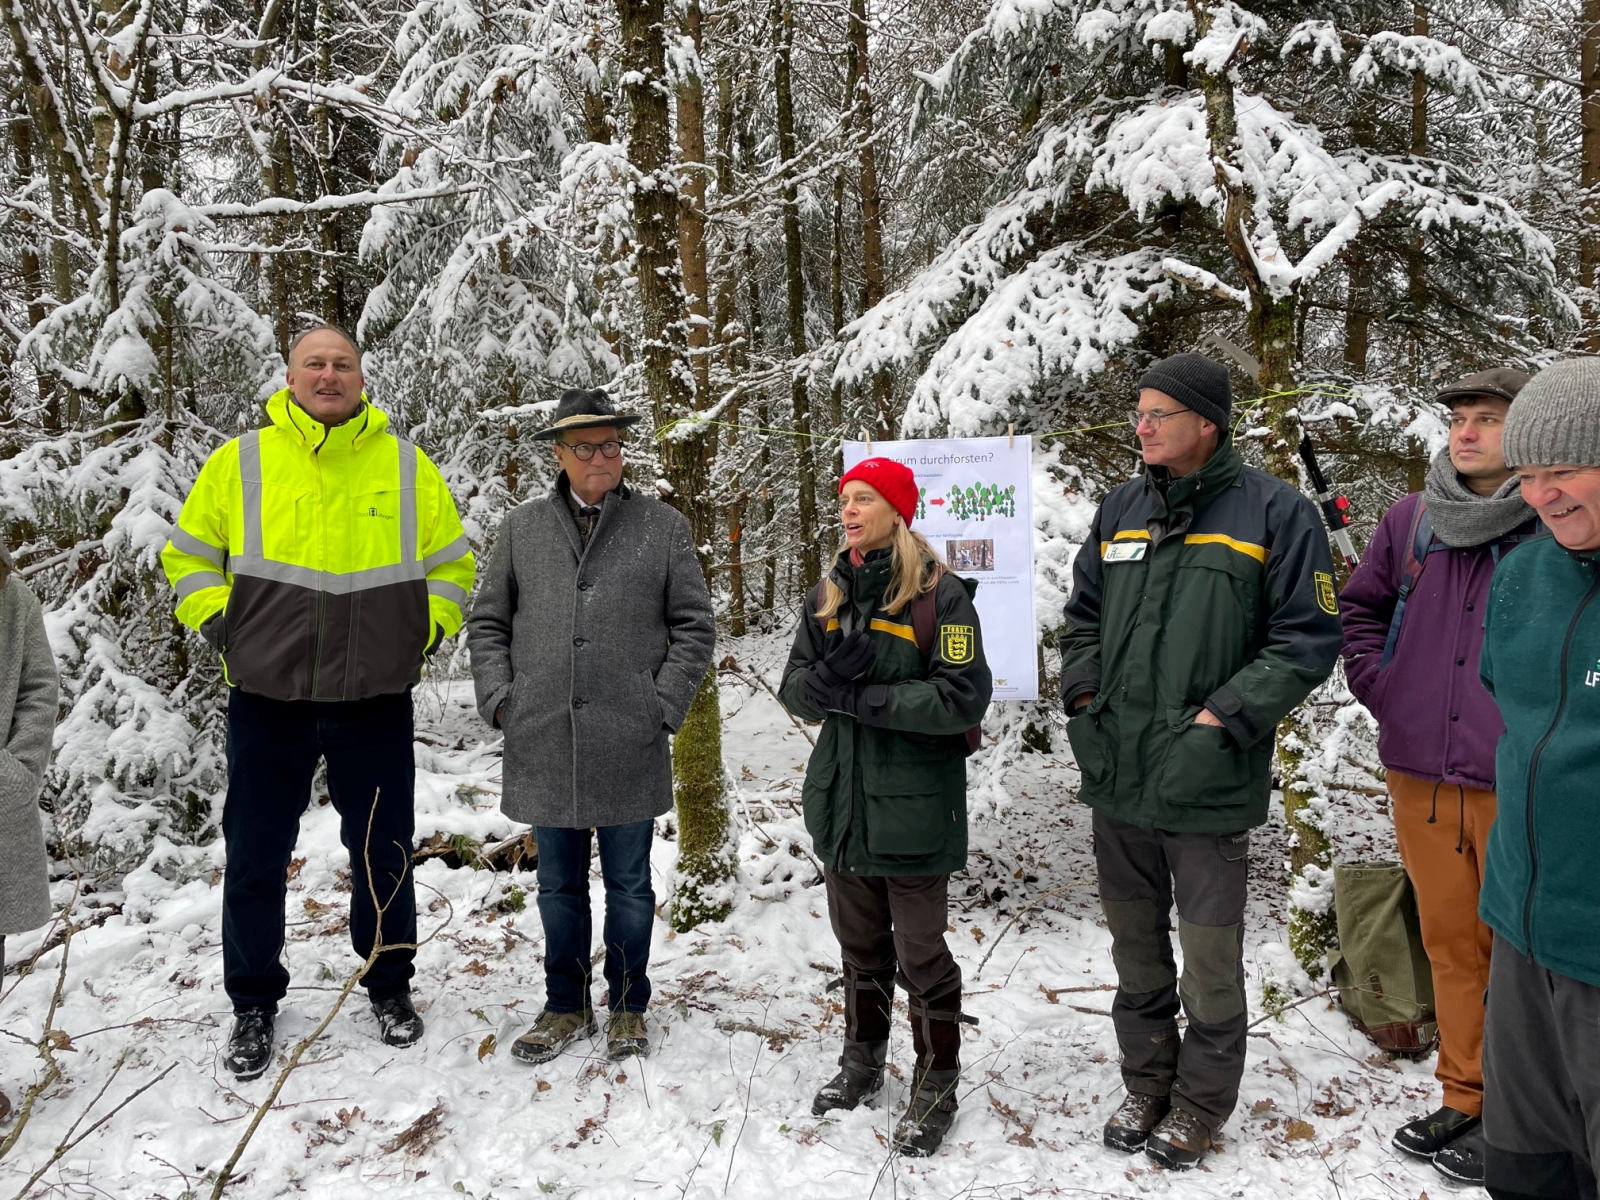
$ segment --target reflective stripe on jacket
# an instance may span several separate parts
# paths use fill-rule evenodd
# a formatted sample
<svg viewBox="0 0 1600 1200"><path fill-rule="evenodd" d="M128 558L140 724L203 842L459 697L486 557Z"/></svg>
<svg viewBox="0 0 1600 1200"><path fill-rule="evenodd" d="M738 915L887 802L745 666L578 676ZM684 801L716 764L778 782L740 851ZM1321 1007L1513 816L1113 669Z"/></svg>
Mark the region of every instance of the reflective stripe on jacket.
<svg viewBox="0 0 1600 1200"><path fill-rule="evenodd" d="M1244 464L1229 440L1197 472L1173 480L1159 467L1109 492L1094 517L1088 539L1074 560L1074 583L1061 636L1063 700L1070 715L1077 696L1093 695L1091 703L1069 717L1068 734L1082 777L1080 799L1126 823L1171 831L1232 832L1260 825L1267 817L1275 726L1329 675L1338 657L1341 634L1327 534L1314 504L1279 479ZM1222 727L1195 723L1203 707L1222 722Z"/></svg>
<svg viewBox="0 0 1600 1200"><path fill-rule="evenodd" d="M436 466L411 443L387 432L387 415L369 403L345 424L327 428L294 404L285 388L267 402L272 425L231 440L211 455L200 472L161 558L178 596L178 619L205 633L222 654L228 683L277 699L351 700L403 691L418 681L429 645L458 631L474 573L474 557L447 487Z"/></svg>

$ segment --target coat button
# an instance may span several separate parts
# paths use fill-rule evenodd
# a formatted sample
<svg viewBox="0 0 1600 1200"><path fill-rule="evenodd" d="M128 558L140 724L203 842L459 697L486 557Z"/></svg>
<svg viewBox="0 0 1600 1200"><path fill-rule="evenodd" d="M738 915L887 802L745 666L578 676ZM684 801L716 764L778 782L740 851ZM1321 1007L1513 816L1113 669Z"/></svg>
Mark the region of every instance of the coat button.
<svg viewBox="0 0 1600 1200"><path fill-rule="evenodd" d="M586 580L580 580L577 586L580 591L587 591L592 585Z"/></svg>
<svg viewBox="0 0 1600 1200"><path fill-rule="evenodd" d="M1465 665L1465 658L1458 658L1456 661L1456 665L1461 666Z"/></svg>
<svg viewBox="0 0 1600 1200"><path fill-rule="evenodd" d="M586 644L586 639L580 636L573 639L573 646L581 648Z"/></svg>
<svg viewBox="0 0 1600 1200"><path fill-rule="evenodd" d="M1458 722L1459 718L1458 714L1451 714L1450 719L1453 722Z"/></svg>
<svg viewBox="0 0 1600 1200"><path fill-rule="evenodd" d="M1466 606L1466 611L1473 612L1476 606L1472 603L1468 603Z"/></svg>
<svg viewBox="0 0 1600 1200"><path fill-rule="evenodd" d="M582 708L585 702L582 698L573 698L571 706L575 709L579 709Z"/></svg>

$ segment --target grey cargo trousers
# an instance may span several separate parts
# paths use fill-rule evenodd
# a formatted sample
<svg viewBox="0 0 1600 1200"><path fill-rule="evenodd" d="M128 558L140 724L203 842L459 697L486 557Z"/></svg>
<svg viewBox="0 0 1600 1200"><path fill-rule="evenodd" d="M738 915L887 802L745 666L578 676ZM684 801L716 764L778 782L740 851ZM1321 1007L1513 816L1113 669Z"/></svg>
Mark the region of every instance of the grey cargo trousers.
<svg viewBox="0 0 1600 1200"><path fill-rule="evenodd" d="M1496 935L1491 959L1483 1057L1485 1086L1484 1117L1486 1188L1494 1200L1596 1200L1600 1152L1600 987L1545 969Z"/></svg>
<svg viewBox="0 0 1600 1200"><path fill-rule="evenodd" d="M1092 820L1102 905L1112 937L1118 987L1112 1010L1127 1090L1168 1097L1215 1132L1234 1110L1245 1065L1247 1013L1242 960L1243 916L1246 897L1249 833L1183 833L1149 829L1121 822L1096 809ZM1185 969L1178 978L1170 933L1174 899ZM1189 1023L1181 1041L1176 1022L1180 1001Z"/></svg>

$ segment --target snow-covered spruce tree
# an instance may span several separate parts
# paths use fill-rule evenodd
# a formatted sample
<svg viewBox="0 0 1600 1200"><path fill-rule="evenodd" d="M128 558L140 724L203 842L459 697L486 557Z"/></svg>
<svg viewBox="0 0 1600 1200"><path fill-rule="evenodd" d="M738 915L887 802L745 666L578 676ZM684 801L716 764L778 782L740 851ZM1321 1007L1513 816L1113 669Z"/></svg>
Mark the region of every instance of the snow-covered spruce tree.
<svg viewBox="0 0 1600 1200"><path fill-rule="evenodd" d="M925 272L852 325L841 343L836 379L852 383L890 369L913 370L904 428L974 435L1064 415L1063 394L1096 392L1095 377L1107 375L1122 407L1134 373L1152 357L1219 339L1259 388L1244 438L1267 468L1299 487L1296 458L1308 378L1335 375L1352 305L1352 269L1374 287L1417 297L1417 263L1437 290L1421 307L1364 311L1367 369L1380 375L1405 365L1421 324L1433 374L1529 356L1571 316L1572 305L1557 289L1550 244L1475 168L1471 143L1440 137L1422 154L1383 130L1402 121L1389 97L1416 82L1476 124L1497 122L1496 89L1462 51L1413 32L1411 4L1242 4L1175 0L997 0L977 29L928 84L924 111L956 112L987 100L996 78L1008 85L1022 137L988 213L945 248ZM1280 733L1280 775L1295 846L1291 943L1309 974L1319 976L1331 932L1324 788L1301 767L1306 717L1296 717ZM1078 406L1073 425L1099 424L1100 406ZM1371 131L1347 116L1372 113Z"/></svg>

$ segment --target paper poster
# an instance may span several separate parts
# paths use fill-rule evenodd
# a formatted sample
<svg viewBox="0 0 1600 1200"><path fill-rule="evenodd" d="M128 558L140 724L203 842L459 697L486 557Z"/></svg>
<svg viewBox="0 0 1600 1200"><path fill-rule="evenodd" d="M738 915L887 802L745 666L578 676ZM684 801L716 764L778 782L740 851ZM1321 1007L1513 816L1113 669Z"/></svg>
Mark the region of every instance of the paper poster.
<svg viewBox="0 0 1600 1200"><path fill-rule="evenodd" d="M1020 435L1013 438L939 439L871 443L845 442L842 448L845 471L867 457L888 457L911 468L919 486L919 505L912 527L926 537L953 571L980 583L975 597L985 651L994 679L994 700L1037 700L1038 690L1029 437Z"/></svg>

